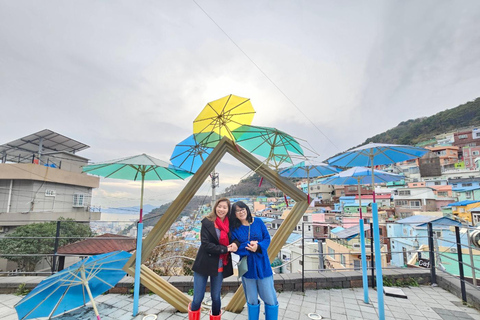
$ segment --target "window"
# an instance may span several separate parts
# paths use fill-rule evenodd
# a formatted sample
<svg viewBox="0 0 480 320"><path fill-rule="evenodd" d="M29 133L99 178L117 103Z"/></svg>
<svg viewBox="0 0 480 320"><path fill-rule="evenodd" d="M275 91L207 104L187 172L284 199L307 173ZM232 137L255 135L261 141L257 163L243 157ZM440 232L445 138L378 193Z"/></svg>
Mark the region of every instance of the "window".
<svg viewBox="0 0 480 320"><path fill-rule="evenodd" d="M420 201L410 201L410 207L415 208L420 208L421 204L420 206Z"/></svg>
<svg viewBox="0 0 480 320"><path fill-rule="evenodd" d="M443 151L438 151L437 153L439 156L444 155L446 155L446 150L441 150Z"/></svg>
<svg viewBox="0 0 480 320"><path fill-rule="evenodd" d="M466 183L462 184L462 187L471 187L472 185L472 183Z"/></svg>
<svg viewBox="0 0 480 320"><path fill-rule="evenodd" d="M468 135L466 134L461 134L463 135L458 135L458 138L461 139L467 139L468 137Z"/></svg>
<svg viewBox="0 0 480 320"><path fill-rule="evenodd" d="M434 235L438 238L441 238L442 236L442 231L433 231Z"/></svg>
<svg viewBox="0 0 480 320"><path fill-rule="evenodd" d="M402 196L406 196L410 195L410 190L400 190L398 194Z"/></svg>
<svg viewBox="0 0 480 320"><path fill-rule="evenodd" d="M361 268L361 261L359 260L354 260L354 270L360 270Z"/></svg>
<svg viewBox="0 0 480 320"><path fill-rule="evenodd" d="M397 206L406 206L408 202L405 200L396 200L395 203Z"/></svg>
<svg viewBox="0 0 480 320"><path fill-rule="evenodd" d="M448 192L443 191L439 191L438 194L438 196L448 196Z"/></svg>
<svg viewBox="0 0 480 320"><path fill-rule="evenodd" d="M345 266L345 262L346 262L345 258L343 254L340 254L340 261L343 266Z"/></svg>
<svg viewBox="0 0 480 320"><path fill-rule="evenodd" d="M48 197L55 197L56 193L55 190L50 189L46 189L45 192L45 196Z"/></svg>
<svg viewBox="0 0 480 320"><path fill-rule="evenodd" d="M472 194L472 192L471 191L467 191L465 194L466 198L469 199L471 198Z"/></svg>
<svg viewBox="0 0 480 320"><path fill-rule="evenodd" d="M436 182L435 180L434 185L441 185L441 182L437 181Z"/></svg>
<svg viewBox="0 0 480 320"><path fill-rule="evenodd" d="M480 152L478 151L472 151L472 155L474 155L475 156L480 154Z"/></svg>
<svg viewBox="0 0 480 320"><path fill-rule="evenodd" d="M318 233L320 232L320 227L315 227L315 232Z"/></svg>
<svg viewBox="0 0 480 320"><path fill-rule="evenodd" d="M308 231L311 231L311 227L312 226L308 225Z"/></svg>
<svg viewBox="0 0 480 320"><path fill-rule="evenodd" d="M84 194L74 194L73 197L73 207L84 207Z"/></svg>
<svg viewBox="0 0 480 320"><path fill-rule="evenodd" d="M335 250L329 247L328 250L328 255L333 259L335 259Z"/></svg>

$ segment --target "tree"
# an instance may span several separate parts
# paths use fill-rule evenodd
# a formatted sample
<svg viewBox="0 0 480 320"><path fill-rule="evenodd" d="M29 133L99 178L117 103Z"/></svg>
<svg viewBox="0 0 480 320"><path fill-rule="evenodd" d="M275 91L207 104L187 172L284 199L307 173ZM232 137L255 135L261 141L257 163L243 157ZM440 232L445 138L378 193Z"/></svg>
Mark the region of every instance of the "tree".
<svg viewBox="0 0 480 320"><path fill-rule="evenodd" d="M18 264L18 268L27 272L32 272L40 261L45 258L50 265L52 265L52 256L40 256L54 253L54 248L57 222L53 221L52 222L38 223L26 225L18 227L11 233L0 240L0 256ZM71 243L93 236L90 225L76 222L72 219L66 219L60 218L60 232L59 247ZM11 256L16 254L20 256ZM24 255L32 255L30 256L22 256Z"/></svg>

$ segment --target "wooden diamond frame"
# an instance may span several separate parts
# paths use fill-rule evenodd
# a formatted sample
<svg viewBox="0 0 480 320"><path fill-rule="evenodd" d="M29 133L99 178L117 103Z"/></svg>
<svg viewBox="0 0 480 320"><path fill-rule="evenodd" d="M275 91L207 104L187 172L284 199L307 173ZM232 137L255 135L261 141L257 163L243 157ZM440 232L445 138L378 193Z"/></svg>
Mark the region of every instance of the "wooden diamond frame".
<svg viewBox="0 0 480 320"><path fill-rule="evenodd" d="M309 205L306 194L299 190L296 186L263 163L250 153L237 145L233 144L228 138L224 137L215 148L170 206L143 242L142 251L142 263L147 260L154 249L160 242L168 230L202 185L213 170L227 152L279 189L290 196L296 203L289 214L275 234L268 249L270 260L274 259L305 212ZM142 284L181 312L186 313L191 299L164 279L142 264L140 278ZM246 302L243 292L243 288L240 286L225 309L228 311L240 313ZM132 255L123 269L133 277L135 273L135 262L136 256Z"/></svg>

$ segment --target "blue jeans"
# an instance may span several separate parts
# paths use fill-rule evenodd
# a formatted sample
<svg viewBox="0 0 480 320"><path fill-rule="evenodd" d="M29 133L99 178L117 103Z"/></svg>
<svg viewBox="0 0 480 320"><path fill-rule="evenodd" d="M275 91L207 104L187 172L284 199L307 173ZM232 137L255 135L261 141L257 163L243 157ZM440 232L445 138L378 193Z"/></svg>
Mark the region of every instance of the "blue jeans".
<svg viewBox="0 0 480 320"><path fill-rule="evenodd" d="M193 300L191 306L191 310L194 311L200 309L206 290L207 282L209 276L200 274L194 271L194 289ZM221 307L221 288L223 280L223 273L219 272L216 276L210 276L210 286L212 305L212 315L219 315Z"/></svg>
<svg viewBox="0 0 480 320"><path fill-rule="evenodd" d="M273 276L262 279L249 279L242 276L242 282L247 302L251 305L255 305L259 303L258 298L258 294L264 302L265 304L274 306L278 304L276 293L274 286Z"/></svg>

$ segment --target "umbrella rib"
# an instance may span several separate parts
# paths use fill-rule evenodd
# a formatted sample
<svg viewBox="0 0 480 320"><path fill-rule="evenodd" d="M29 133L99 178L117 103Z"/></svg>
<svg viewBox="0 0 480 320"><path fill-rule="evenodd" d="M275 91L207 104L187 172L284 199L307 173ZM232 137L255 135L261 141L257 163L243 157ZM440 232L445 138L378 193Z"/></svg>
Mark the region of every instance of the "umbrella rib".
<svg viewBox="0 0 480 320"><path fill-rule="evenodd" d="M222 113L224 113L225 109L229 102L232 96L233 95L229 95L223 107L222 108L221 114Z"/></svg>
<svg viewBox="0 0 480 320"><path fill-rule="evenodd" d="M50 319L60 305L66 295L71 287L72 286L68 286L64 293L62 295L58 302L56 303L53 309L50 313L48 317Z"/></svg>
<svg viewBox="0 0 480 320"><path fill-rule="evenodd" d="M121 170L127 166L125 163L124 165L119 168L111 173L105 176L107 178L111 176Z"/></svg>
<svg viewBox="0 0 480 320"><path fill-rule="evenodd" d="M24 319L34 312L39 306L40 308L41 303L45 301L57 291L61 288L63 287L61 285L58 287L49 294L34 308L23 317L21 318ZM27 301L41 292L37 292L37 293L33 295L24 301L25 302ZM62 299L59 299L58 305L60 303ZM66 292L71 287L69 286L68 286ZM62 297L66 294L65 293L61 295L63 296Z"/></svg>

